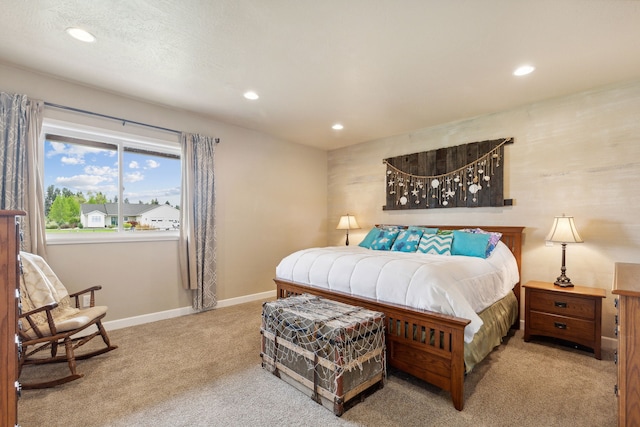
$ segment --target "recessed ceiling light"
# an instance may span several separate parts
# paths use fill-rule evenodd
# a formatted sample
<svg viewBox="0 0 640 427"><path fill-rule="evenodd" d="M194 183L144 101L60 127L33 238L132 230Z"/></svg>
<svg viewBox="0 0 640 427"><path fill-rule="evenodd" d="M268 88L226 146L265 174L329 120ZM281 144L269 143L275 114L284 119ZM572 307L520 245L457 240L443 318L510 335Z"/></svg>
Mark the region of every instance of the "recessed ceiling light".
<svg viewBox="0 0 640 427"><path fill-rule="evenodd" d="M332 126L332 129L337 130L341 130L345 127L342 124L338 123L337 123Z"/></svg>
<svg viewBox="0 0 640 427"><path fill-rule="evenodd" d="M259 95L256 93L252 91L247 91L249 92L244 93L244 97L247 99L251 100L255 100L259 99Z"/></svg>
<svg viewBox="0 0 640 427"><path fill-rule="evenodd" d="M83 29L75 27L71 27L66 29L66 32L71 36L76 39L81 41L90 43L95 41L96 40L95 36Z"/></svg>
<svg viewBox="0 0 640 427"><path fill-rule="evenodd" d="M529 74L535 70L535 67L534 67L530 65L525 65L518 67L513 73L513 75L518 76L523 76Z"/></svg>

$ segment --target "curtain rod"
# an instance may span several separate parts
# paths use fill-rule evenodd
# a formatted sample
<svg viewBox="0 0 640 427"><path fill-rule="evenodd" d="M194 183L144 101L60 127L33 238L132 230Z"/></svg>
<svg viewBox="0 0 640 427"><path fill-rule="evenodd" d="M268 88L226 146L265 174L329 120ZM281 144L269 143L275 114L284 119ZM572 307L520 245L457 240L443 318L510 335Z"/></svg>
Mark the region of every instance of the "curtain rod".
<svg viewBox="0 0 640 427"><path fill-rule="evenodd" d="M177 130L144 123L121 118L117 117L89 111L72 107L57 104L44 101L44 106L60 109L71 111L75 112L99 117L113 120L122 122L123 126L127 123L131 124L155 129L171 133L180 134L183 132ZM220 142L220 138L215 138L215 142L218 143Z"/></svg>

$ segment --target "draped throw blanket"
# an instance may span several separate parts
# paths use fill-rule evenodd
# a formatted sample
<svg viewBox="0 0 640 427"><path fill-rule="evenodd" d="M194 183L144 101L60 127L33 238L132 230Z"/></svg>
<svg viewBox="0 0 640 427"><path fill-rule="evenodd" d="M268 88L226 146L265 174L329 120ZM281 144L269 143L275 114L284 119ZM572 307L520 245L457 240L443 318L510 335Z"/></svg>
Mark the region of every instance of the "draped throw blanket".
<svg viewBox="0 0 640 427"><path fill-rule="evenodd" d="M9 94L2 92L0 96L0 166L0 209L26 211L27 215L22 221L22 230L24 234L22 249L46 257L45 236L44 201L44 191L37 159L39 137L42 126L42 113L44 105L42 101L28 99L27 95Z"/></svg>
<svg viewBox="0 0 640 427"><path fill-rule="evenodd" d="M181 137L182 155L182 189L179 258L182 281L184 288L193 290L193 310L202 311L213 308L216 304L216 287L217 279L216 256L215 193L214 165L215 139L196 134L182 133Z"/></svg>
<svg viewBox="0 0 640 427"><path fill-rule="evenodd" d="M20 284L21 288L21 302L23 306L23 310L26 312L54 303L58 303L58 306L52 311L53 317L60 321L71 318L76 315L81 311L73 306L67 290L43 258L36 255L21 251L20 253L22 264L22 275ZM43 328L48 330L46 313L44 311L33 315L31 317L39 328ZM23 320L23 326L27 331L31 328L27 322Z"/></svg>

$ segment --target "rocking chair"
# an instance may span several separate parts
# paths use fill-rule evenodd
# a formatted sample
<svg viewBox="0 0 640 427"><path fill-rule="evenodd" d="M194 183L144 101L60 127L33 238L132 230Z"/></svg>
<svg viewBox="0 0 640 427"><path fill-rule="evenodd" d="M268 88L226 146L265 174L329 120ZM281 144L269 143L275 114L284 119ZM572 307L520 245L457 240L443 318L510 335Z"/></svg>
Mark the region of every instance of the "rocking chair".
<svg viewBox="0 0 640 427"><path fill-rule="evenodd" d="M22 348L19 359L19 376L25 365L67 362L70 371L69 375L52 380L34 383L20 383L23 389L47 388L62 384L81 378L85 375L77 373L76 360L86 359L118 348L112 345L102 323L107 311L107 306L95 306L95 293L102 286L94 286L79 292L69 294L66 289L42 257L21 251L22 273L20 286L22 311L19 332ZM98 335L103 339L104 346L79 354L75 351ZM80 308L81 297L85 294L90 294L90 307ZM98 329L89 334L87 329L94 325ZM58 355L58 346L64 347L64 354ZM75 307L71 306L74 298Z"/></svg>

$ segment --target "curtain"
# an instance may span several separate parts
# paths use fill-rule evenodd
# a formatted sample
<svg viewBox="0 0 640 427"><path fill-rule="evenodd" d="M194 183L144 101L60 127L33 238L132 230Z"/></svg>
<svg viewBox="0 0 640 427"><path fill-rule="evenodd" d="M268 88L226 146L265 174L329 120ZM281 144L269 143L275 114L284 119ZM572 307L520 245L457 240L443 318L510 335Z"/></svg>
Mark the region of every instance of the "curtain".
<svg viewBox="0 0 640 427"><path fill-rule="evenodd" d="M0 96L0 156L1 164L0 189L0 209L21 210L27 213L26 217L21 219L21 227L24 237L22 243L22 249L39 255L46 259L44 205L44 191L39 168L38 155L38 146L42 125L42 114L44 103L38 100L31 100L25 95L15 94L9 94L2 92Z"/></svg>
<svg viewBox="0 0 640 427"><path fill-rule="evenodd" d="M217 279L216 256L215 192L214 167L215 139L195 134L181 133L182 192L180 208L181 214L179 249L179 260L183 288L193 290L193 308L198 311L203 311L213 308L216 304L216 287Z"/></svg>

